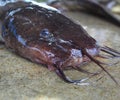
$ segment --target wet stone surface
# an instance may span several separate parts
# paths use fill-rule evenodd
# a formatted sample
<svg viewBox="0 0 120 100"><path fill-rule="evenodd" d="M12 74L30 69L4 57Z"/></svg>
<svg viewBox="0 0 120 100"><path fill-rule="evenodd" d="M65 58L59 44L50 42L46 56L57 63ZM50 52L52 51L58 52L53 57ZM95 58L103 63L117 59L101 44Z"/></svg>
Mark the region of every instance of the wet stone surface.
<svg viewBox="0 0 120 100"><path fill-rule="evenodd" d="M94 77L89 80L89 82L95 82L93 85L89 86L78 86L70 84L68 84L62 81L54 72L50 72L46 67L41 65L35 64L23 58L18 56L7 49L4 45L0 45L0 100L52 100L102 100L116 100L120 97L119 92L120 94L120 88L116 86L116 85L109 77L106 73L102 72L101 74ZM119 51L120 51L120 28L112 24L101 19L99 19L93 16L81 13L75 12L70 12L66 14L66 15L70 17L74 20L79 24L80 24L87 30L89 34L95 38L98 42L100 44L109 46ZM106 66L107 70L114 76L116 80L120 83L120 74L119 76L120 70L120 63L117 64L109 67ZM66 72L67 75L77 79L86 77L88 75L72 70ZM99 70L98 66L97 66L93 63L91 63L84 66L83 67L88 70L93 72ZM114 60L109 60L108 63L113 61ZM115 59L114 61L118 60L119 59Z"/></svg>

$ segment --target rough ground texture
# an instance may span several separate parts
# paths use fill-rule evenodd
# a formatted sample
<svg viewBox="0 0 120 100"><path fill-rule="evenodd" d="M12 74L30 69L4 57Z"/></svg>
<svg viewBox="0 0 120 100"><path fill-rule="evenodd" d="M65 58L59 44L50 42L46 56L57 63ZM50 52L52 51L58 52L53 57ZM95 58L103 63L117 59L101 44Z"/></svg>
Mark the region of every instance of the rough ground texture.
<svg viewBox="0 0 120 100"><path fill-rule="evenodd" d="M120 98L119 92L120 94L120 87L116 86L116 85L103 71L101 74L94 77L89 80L91 82L95 82L93 85L89 86L78 86L70 84L68 84L62 81L54 72L50 72L45 66L35 64L23 58L18 56L7 49L4 45L0 45L0 100L118 100L118 98ZM79 23L84 26L90 35L97 39L98 43L100 44L109 46L119 51L120 51L120 31L119 27L116 26L95 17L88 15L75 12L77 13L67 13L67 15L71 17L77 21L77 23ZM105 66L108 70L115 78L118 82L120 85L120 74L119 76L120 70L120 63L117 64L109 67ZM82 73L74 71L70 70L72 71L66 71L67 75L72 77L81 78L85 77L87 76ZM96 71L100 68L93 63L83 66L85 68L91 71ZM111 60L110 60L109 62L115 62Z"/></svg>

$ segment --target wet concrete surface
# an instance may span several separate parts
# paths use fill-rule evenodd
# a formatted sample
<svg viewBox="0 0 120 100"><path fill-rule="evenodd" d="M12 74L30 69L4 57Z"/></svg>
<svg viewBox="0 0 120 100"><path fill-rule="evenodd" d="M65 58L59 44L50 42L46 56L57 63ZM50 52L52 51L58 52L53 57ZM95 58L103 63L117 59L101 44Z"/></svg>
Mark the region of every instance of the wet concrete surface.
<svg viewBox="0 0 120 100"><path fill-rule="evenodd" d="M120 87L117 86L110 78L105 72L103 72L87 81L92 82L92 85L88 86L78 86L71 84L66 83L61 80L54 72L51 72L44 66L33 63L13 53L3 45L0 45L0 100L118 100L118 98L120 98L119 92L120 94ZM111 47L119 51L120 51L120 28L110 23L96 17L87 14L75 12L68 12L70 13L66 13L66 15L74 20L79 24L80 24L87 30L89 34L97 40L100 45L106 45ZM120 63L118 63L118 64L110 66L105 66L105 67L115 78L118 82L120 85L120 74L119 76L120 70ZM83 74L83 73L72 70L66 72L67 75L73 78L81 79L82 78L87 77L87 75ZM94 72L101 69L92 62L91 63L83 66L84 68ZM108 63L113 62L120 59L115 58L117 59L111 59L107 61Z"/></svg>

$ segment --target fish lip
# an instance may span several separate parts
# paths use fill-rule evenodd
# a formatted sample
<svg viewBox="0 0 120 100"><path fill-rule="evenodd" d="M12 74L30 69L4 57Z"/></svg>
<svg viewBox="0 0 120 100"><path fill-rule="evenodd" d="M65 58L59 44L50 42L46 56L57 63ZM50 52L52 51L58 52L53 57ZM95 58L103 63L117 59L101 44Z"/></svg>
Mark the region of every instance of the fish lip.
<svg viewBox="0 0 120 100"><path fill-rule="evenodd" d="M63 62L60 63L61 68L64 70L64 69L75 68L80 67L85 64L89 63L91 60L89 58L89 56L88 58L85 54L84 56L78 58L76 57L70 57Z"/></svg>
<svg viewBox="0 0 120 100"><path fill-rule="evenodd" d="M91 60L85 55L83 55L82 50L76 49L71 49L70 55L65 61L61 62L60 66L64 69L65 68L70 67L75 68L75 67L83 65L83 64L88 62Z"/></svg>
<svg viewBox="0 0 120 100"><path fill-rule="evenodd" d="M85 49L88 54L92 56L97 56L100 52L100 47L98 46L96 46L92 48L87 48Z"/></svg>

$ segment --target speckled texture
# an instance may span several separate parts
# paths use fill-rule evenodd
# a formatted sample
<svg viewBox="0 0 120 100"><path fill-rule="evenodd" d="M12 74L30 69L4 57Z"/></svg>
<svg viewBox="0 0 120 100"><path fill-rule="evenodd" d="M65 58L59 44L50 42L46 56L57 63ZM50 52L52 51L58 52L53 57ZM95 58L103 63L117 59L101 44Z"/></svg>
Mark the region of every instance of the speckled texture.
<svg viewBox="0 0 120 100"><path fill-rule="evenodd" d="M120 87L117 87L113 81L103 72L100 75L96 76L88 81L95 82L94 86L78 86L70 84L68 84L62 81L55 73L51 72L44 66L38 65L31 62L23 58L18 56L7 49L2 45L0 45L0 100L118 100L118 98L120 98L119 92L120 94ZM74 12L75 13L70 12L72 13L67 13L68 16L71 17L77 21L77 23L81 23L86 29L90 35L97 39L100 44L109 46L120 51L120 31L119 27L116 26L95 17L85 14ZM120 74L119 76L120 70L120 63L110 67L106 67L110 73L114 76L116 80L120 83ZM67 75L78 78L82 78L87 75L85 75L79 72L73 71L66 71ZM99 69L94 63L90 63L90 64L83 66L84 67L89 70L94 70L92 71ZM99 81L95 81L101 77L102 77Z"/></svg>

